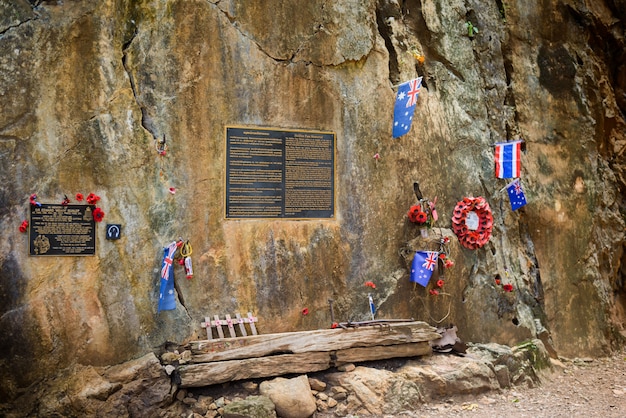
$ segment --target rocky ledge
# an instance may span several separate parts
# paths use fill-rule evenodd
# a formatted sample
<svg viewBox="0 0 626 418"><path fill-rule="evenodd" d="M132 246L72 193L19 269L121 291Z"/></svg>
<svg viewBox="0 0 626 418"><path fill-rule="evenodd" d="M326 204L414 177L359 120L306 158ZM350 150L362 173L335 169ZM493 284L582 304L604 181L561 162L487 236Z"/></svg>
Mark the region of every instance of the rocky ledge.
<svg viewBox="0 0 626 418"><path fill-rule="evenodd" d="M415 410L426 403L459 395L476 394L522 385L535 386L541 383L540 373L551 368L553 364L541 340L532 340L514 347L495 344L469 344L466 355L444 354L346 365L326 371L303 375L241 381L190 389L179 388L167 372L171 370L170 362L185 361L185 354L173 352L161 353L160 358L153 353L132 361L111 367L101 368L79 366L66 370L56 378L41 382L24 393L13 403L0 406L0 414L9 417L57 416L136 417L282 417L286 418L309 417L398 414L402 412Z"/></svg>

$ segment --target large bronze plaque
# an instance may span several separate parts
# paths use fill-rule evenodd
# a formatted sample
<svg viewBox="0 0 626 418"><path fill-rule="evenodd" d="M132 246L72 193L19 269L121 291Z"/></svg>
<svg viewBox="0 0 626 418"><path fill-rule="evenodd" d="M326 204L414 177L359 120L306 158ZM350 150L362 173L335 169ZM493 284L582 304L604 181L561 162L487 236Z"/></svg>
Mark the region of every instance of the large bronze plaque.
<svg viewBox="0 0 626 418"><path fill-rule="evenodd" d="M31 206L30 221L29 246L30 255L40 256L85 255L95 255L95 223L92 213L95 206L87 205L67 205L41 204L41 206Z"/></svg>
<svg viewBox="0 0 626 418"><path fill-rule="evenodd" d="M335 134L331 132L290 130L268 128L226 126L226 218L301 218L314 219L334 217L335 197Z"/></svg>

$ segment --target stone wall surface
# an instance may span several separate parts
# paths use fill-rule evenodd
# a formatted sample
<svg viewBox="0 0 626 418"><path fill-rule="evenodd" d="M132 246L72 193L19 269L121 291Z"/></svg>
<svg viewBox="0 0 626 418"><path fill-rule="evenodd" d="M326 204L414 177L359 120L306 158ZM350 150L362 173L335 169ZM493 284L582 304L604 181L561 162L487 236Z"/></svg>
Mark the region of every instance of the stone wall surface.
<svg viewBox="0 0 626 418"><path fill-rule="evenodd" d="M337 320L368 318L368 292L374 297L380 318L415 318L436 325L454 323L462 340L514 344L548 330L555 350L565 356L601 355L622 344L626 314L625 251L626 182L625 149L626 79L625 2L621 0L493 0L335 0L254 2L197 0L0 0L0 226L3 232L0 242L0 370L0 400L13 398L29 385L76 365L102 367L141 357L168 341L182 343L204 336L200 323L206 315L254 311L262 333L324 328L331 325L327 299L332 299ZM225 129L228 124L331 131L336 133L336 213L332 220L225 220ZM29 196L35 192L42 203L57 203L78 193L100 195L106 222L98 224L96 256L29 257L26 236L17 230L29 212ZM478 251L461 248L450 229L453 206L465 196L485 196L493 211L494 225L490 242ZM456 266L446 271L445 289L437 298L409 281L410 262L415 249L435 250L440 237L451 236L451 254ZM159 276L163 247L180 236L193 244L194 278L188 281L181 266L175 266L177 310L157 312ZM513 213L503 188L509 181L494 178L493 142L523 138L522 180L529 204ZM424 79L411 132L395 140L390 136L396 84L423 75ZM405 213L415 201L413 182L436 203L440 219L424 239ZM103 223L123 224L121 240L105 241ZM498 274L515 288L509 294L493 281ZM155 143L166 138L167 155L158 155ZM479 30L468 35L467 21Z"/></svg>

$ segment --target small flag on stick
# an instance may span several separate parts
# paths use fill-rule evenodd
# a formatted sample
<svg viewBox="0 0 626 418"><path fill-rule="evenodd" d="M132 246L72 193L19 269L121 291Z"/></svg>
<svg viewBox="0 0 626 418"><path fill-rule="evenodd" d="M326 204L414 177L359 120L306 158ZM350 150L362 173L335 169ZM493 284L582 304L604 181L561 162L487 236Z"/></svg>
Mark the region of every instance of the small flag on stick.
<svg viewBox="0 0 626 418"><path fill-rule="evenodd" d="M417 283L426 288L437 263L439 253L431 251L417 251L414 257L411 270L410 281Z"/></svg>
<svg viewBox="0 0 626 418"><path fill-rule="evenodd" d="M375 318L376 309L371 294L368 294L369 303L372 320L376 319Z"/></svg>
<svg viewBox="0 0 626 418"><path fill-rule="evenodd" d="M514 180L514 181L510 183L506 186L509 197L512 210L514 211L523 206L527 203L524 192L523 192L519 178Z"/></svg>
<svg viewBox="0 0 626 418"><path fill-rule="evenodd" d="M521 153L521 146L522 140L500 143L495 143L495 174L496 178L515 178L520 177L521 169L520 155Z"/></svg>

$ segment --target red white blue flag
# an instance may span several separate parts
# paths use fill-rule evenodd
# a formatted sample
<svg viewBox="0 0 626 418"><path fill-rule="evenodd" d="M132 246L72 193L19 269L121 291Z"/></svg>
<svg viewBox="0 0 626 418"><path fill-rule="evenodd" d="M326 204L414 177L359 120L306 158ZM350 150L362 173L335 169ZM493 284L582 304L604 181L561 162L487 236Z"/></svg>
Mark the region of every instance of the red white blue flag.
<svg viewBox="0 0 626 418"><path fill-rule="evenodd" d="M173 263L175 254L177 250L177 242L175 241L164 248L164 255L162 263L159 300L158 307L158 311L167 310L172 310L176 309L176 298L174 286L174 268Z"/></svg>
<svg viewBox="0 0 626 418"><path fill-rule="evenodd" d="M438 257L439 253L431 251L417 251L414 256L411 270L410 281L417 283L427 288L428 283L437 264Z"/></svg>
<svg viewBox="0 0 626 418"><path fill-rule="evenodd" d="M521 153L521 140L511 142L499 143L495 143L495 172L496 178L516 178L520 177L521 169L520 155Z"/></svg>
<svg viewBox="0 0 626 418"><path fill-rule="evenodd" d="M405 134L410 130L418 96L421 87L422 77L420 77L406 82L399 85L394 108L393 132L392 133L394 139Z"/></svg>
<svg viewBox="0 0 626 418"><path fill-rule="evenodd" d="M509 197L512 210L514 211L523 206L527 204L526 198L521 186L520 180L516 179L508 185L506 186Z"/></svg>

